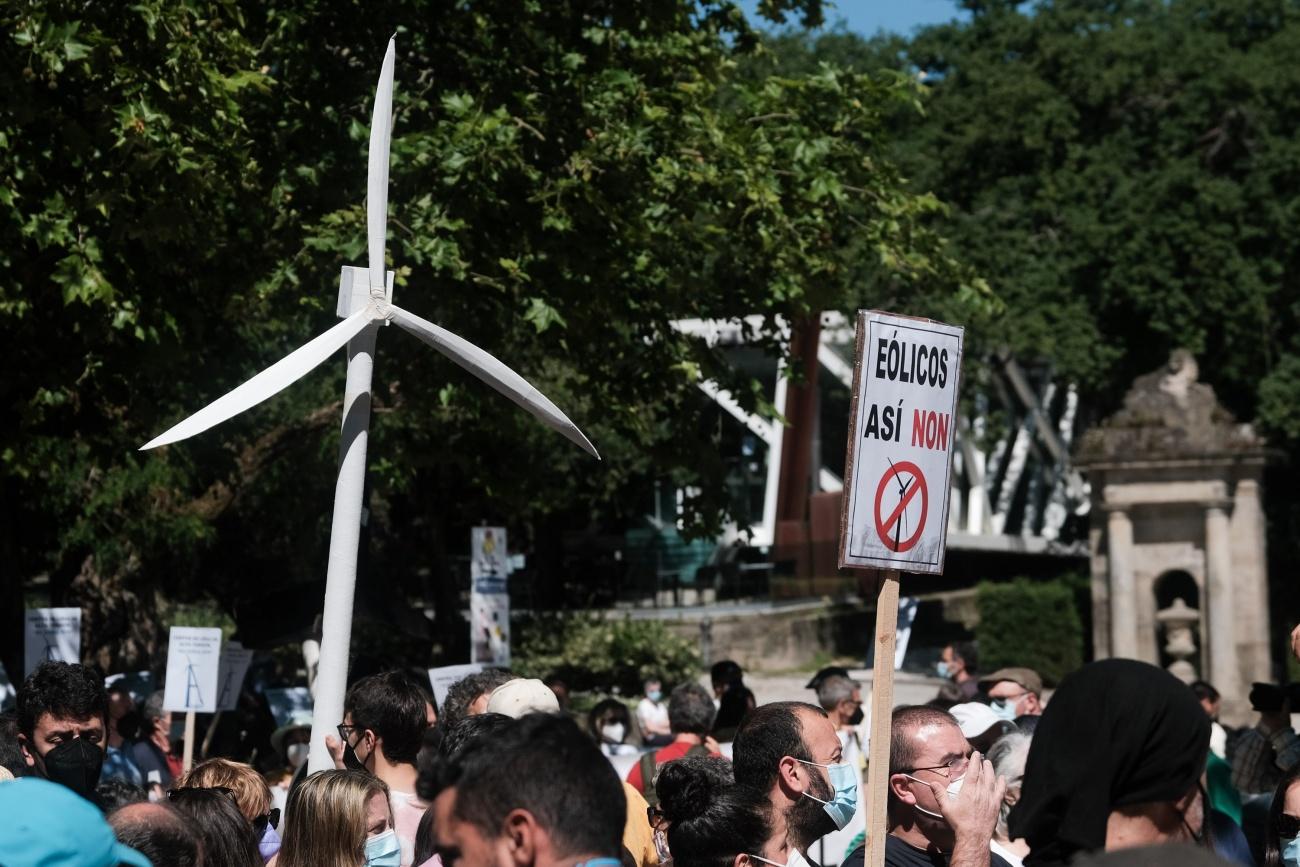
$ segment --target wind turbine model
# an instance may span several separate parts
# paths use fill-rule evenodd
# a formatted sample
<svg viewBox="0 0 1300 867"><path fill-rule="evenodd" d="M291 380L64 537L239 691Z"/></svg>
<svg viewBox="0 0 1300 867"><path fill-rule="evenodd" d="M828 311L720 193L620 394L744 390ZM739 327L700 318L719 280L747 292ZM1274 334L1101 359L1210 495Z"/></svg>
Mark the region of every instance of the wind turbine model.
<svg viewBox="0 0 1300 867"><path fill-rule="evenodd" d="M443 354L599 459L590 441L548 398L492 355L456 335L391 303L394 273L385 269L385 244L395 47L395 36L387 46L375 98L368 156L367 220L369 268L343 266L337 313L344 320L143 446L142 450L177 442L200 433L252 407L291 385L347 343L349 355L322 627L323 633L316 687L309 771L333 767L324 737L342 722L364 483L373 359L379 325L394 323Z"/></svg>

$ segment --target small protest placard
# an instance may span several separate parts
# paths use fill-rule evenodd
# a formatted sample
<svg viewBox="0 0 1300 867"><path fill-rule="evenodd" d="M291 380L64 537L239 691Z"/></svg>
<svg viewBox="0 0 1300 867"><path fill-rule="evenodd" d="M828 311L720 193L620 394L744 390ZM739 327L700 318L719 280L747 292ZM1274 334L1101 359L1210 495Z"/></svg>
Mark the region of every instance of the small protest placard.
<svg viewBox="0 0 1300 867"><path fill-rule="evenodd" d="M232 711L236 709L241 689L253 656L253 650L243 648L241 643L229 640L221 650L218 679L217 711Z"/></svg>
<svg viewBox="0 0 1300 867"><path fill-rule="evenodd" d="M81 631L81 609L73 607L28 609L25 613L25 676L31 673L42 661L60 661L72 663L80 663Z"/></svg>
<svg viewBox="0 0 1300 867"><path fill-rule="evenodd" d="M428 669L429 679L433 690L438 711L440 715L448 692L452 685L469 675L481 672L484 667L482 663L471 663L433 668Z"/></svg>
<svg viewBox="0 0 1300 867"><path fill-rule="evenodd" d="M221 628L174 627L170 631L164 698L164 709L170 711L214 712L217 708L218 688L222 637Z"/></svg>
<svg viewBox="0 0 1300 867"><path fill-rule="evenodd" d="M847 452L840 558L840 567L892 569L941 575L944 563L952 460L956 436L957 406L964 328L876 311L859 313L855 377Z"/></svg>

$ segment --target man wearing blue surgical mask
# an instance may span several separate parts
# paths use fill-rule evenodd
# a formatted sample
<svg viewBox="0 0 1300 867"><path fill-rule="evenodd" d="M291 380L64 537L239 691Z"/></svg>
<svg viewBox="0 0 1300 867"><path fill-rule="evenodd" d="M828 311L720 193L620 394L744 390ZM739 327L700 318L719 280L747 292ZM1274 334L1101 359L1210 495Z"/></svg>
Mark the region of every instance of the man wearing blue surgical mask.
<svg viewBox="0 0 1300 867"><path fill-rule="evenodd" d="M979 692L979 684L976 676L977 664L977 652L974 644L970 642L953 642L943 648L940 660L935 667L938 676L952 681L961 692L963 700L972 700Z"/></svg>
<svg viewBox="0 0 1300 867"><path fill-rule="evenodd" d="M886 840L885 864L891 867L1009 867L1006 861L991 851L990 845L1007 784L978 752L972 753L954 718L946 712L926 705L896 708L891 723L889 798L889 835ZM844 862L842 867L863 867L864 847L859 847Z"/></svg>
<svg viewBox="0 0 1300 867"><path fill-rule="evenodd" d="M1040 716L1043 711L1042 694L1043 686L1041 677L1033 669L1021 667L1010 667L1001 669L979 679L979 687L989 696L991 709L1001 720L1012 721L1025 716Z"/></svg>
<svg viewBox="0 0 1300 867"><path fill-rule="evenodd" d="M800 702L780 702L756 707L739 727L733 746L733 769L736 783L767 794L772 808L772 839L788 839L793 863L802 862L818 839L848 825L858 811L858 783L855 768L843 762L842 744L824 709Z"/></svg>

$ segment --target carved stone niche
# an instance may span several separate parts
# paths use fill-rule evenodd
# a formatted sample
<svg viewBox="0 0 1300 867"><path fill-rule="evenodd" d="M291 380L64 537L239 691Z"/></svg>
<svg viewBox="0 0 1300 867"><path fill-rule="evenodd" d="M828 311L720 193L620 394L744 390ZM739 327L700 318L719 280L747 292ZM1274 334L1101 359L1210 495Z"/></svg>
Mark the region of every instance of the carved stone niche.
<svg viewBox="0 0 1300 867"><path fill-rule="evenodd" d="M1094 645L1098 657L1123 656L1161 664L1160 620L1156 598L1158 578L1170 570L1185 570L1197 584L1197 624L1187 626L1200 636L1200 673L1224 694L1224 719L1242 723L1249 715L1241 685L1271 678L1266 554L1260 480L1270 450L1249 424L1239 423L1218 401L1211 386L1198 381L1197 362L1187 350L1175 350L1165 366L1135 379L1119 411L1082 436L1075 462L1091 481L1092 510L1091 547ZM1193 663L1185 657L1178 673L1186 677Z"/></svg>

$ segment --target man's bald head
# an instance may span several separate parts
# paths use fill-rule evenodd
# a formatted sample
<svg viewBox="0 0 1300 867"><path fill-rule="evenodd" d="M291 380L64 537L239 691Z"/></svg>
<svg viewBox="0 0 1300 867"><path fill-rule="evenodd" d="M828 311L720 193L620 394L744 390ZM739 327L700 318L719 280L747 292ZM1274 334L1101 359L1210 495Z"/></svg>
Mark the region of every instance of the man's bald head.
<svg viewBox="0 0 1300 867"><path fill-rule="evenodd" d="M182 814L168 804L144 802L125 806L111 813L107 819L118 841L144 854L155 867L203 867L202 847L199 835Z"/></svg>

